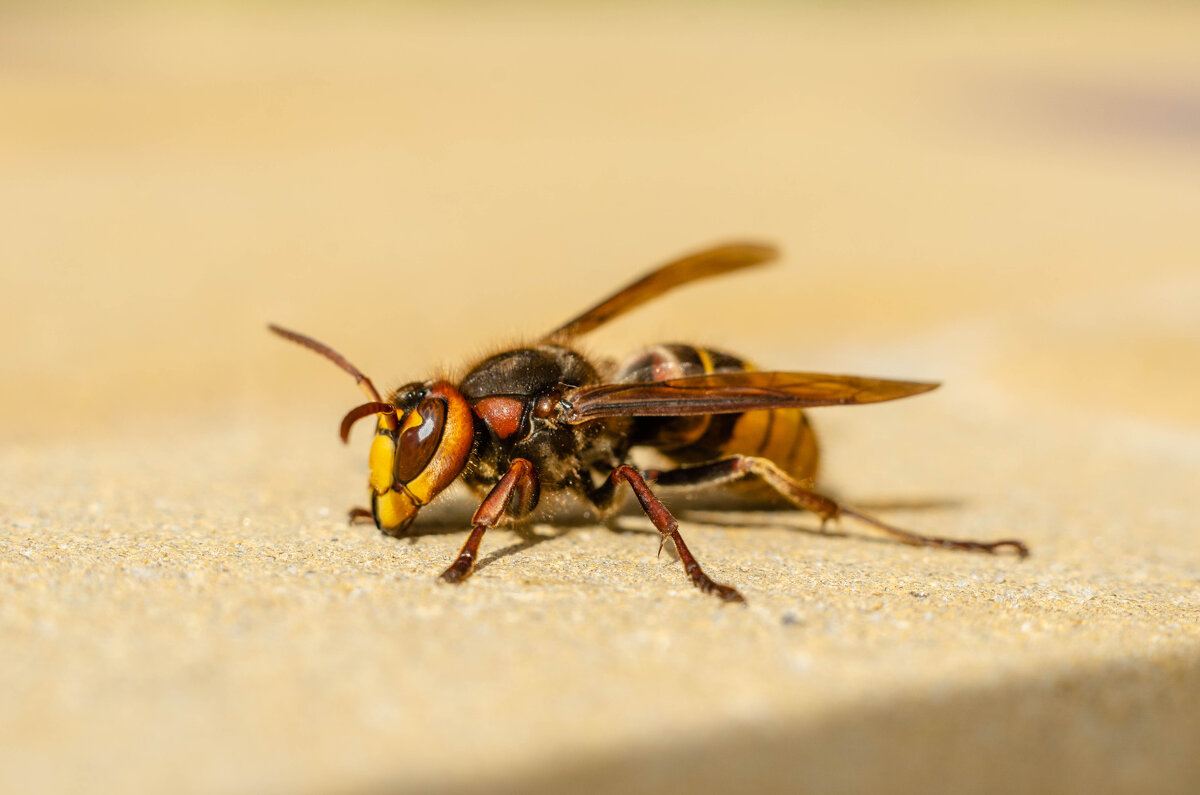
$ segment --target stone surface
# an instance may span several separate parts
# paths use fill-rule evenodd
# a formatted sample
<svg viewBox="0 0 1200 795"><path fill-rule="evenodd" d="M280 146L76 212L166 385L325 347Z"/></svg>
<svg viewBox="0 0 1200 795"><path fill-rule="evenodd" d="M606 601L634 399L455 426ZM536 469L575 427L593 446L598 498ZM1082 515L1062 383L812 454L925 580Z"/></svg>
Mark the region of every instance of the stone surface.
<svg viewBox="0 0 1200 795"><path fill-rule="evenodd" d="M758 8L381 9L80 12L13 11L0 34L2 289L0 377L0 792L756 791L1191 792L1200 787L1200 341L1194 105L1192 11L913 11ZM389 387L547 329L660 259L726 237L762 237L782 244L788 256L773 268L685 291L596 334L589 348L605 355L668 337L725 345L767 366L944 380L941 391L897 404L813 412L825 451L825 484L843 499L907 527L979 539L1020 536L1034 549L1028 561L903 547L847 523L824 534L808 514L690 508L674 494L685 537L712 575L741 587L749 604L727 607L693 590L646 520L629 510L609 529L567 507L527 529L489 532L478 573L457 589L434 581L462 542L470 503L448 498L404 541L345 524L343 510L363 496L366 430L340 446L335 423L360 397L343 373L265 334L268 320L314 333Z"/></svg>

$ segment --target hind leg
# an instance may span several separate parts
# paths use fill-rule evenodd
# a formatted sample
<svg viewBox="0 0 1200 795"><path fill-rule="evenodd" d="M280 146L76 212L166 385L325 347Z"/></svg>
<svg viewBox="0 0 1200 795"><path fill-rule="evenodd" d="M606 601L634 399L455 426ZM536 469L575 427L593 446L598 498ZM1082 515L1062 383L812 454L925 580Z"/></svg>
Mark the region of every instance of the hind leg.
<svg viewBox="0 0 1200 795"><path fill-rule="evenodd" d="M824 520L848 516L912 545L938 547L959 550L995 553L1004 548L1010 548L1023 558L1029 554L1027 546L1019 540L1009 539L991 542L981 542L923 535L895 527L837 502L805 487L768 459L748 456L735 455L708 463L663 471L647 471L646 477L659 485L671 487L699 487L723 484L751 475L756 476L798 507L814 512Z"/></svg>

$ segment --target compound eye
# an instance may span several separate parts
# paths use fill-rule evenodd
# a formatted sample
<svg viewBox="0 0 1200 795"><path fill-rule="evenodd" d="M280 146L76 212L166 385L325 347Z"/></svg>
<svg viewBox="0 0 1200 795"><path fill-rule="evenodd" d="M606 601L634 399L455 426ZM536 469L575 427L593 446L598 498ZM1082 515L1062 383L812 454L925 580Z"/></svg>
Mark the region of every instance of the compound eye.
<svg viewBox="0 0 1200 795"><path fill-rule="evenodd" d="M408 483L414 480L426 469L436 453L442 437L446 415L446 405L441 399L425 399L406 417L397 439L397 452L394 470L395 479L402 483Z"/></svg>

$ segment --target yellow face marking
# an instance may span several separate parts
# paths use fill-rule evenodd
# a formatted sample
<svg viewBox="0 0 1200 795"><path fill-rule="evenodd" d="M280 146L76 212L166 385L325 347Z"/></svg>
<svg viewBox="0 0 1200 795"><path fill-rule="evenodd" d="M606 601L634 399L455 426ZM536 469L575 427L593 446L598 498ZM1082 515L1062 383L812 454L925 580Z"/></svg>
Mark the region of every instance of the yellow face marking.
<svg viewBox="0 0 1200 795"><path fill-rule="evenodd" d="M382 495L391 488L393 481L393 466L396 454L396 446L394 441L388 436L378 432L372 442L369 453L369 483L373 494Z"/></svg>
<svg viewBox="0 0 1200 795"><path fill-rule="evenodd" d="M414 498L422 504L426 504L431 500L434 495L434 491L432 487L433 476L428 469L417 477L417 478L405 485L406 490L410 492Z"/></svg>
<svg viewBox="0 0 1200 795"><path fill-rule="evenodd" d="M375 508L377 521L383 529L394 529L408 524L416 514L417 507L403 491L388 490L384 493L375 496Z"/></svg>
<svg viewBox="0 0 1200 795"><path fill-rule="evenodd" d="M412 411L405 417L403 425L399 429L399 433L402 433L408 429L418 427L423 422L423 418L418 411Z"/></svg>

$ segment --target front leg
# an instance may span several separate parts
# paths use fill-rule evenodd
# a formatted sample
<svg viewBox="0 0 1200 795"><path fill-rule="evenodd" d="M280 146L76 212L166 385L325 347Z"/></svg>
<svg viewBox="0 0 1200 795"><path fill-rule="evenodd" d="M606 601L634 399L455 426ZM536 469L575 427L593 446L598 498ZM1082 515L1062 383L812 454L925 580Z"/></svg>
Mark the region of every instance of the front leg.
<svg viewBox="0 0 1200 795"><path fill-rule="evenodd" d="M513 460L508 470L483 501L472 518L472 530L458 557L440 576L448 583L460 583L470 572L476 562L483 535L490 528L495 526L507 515L524 515L535 507L538 497L538 479L531 463L527 459L518 458Z"/></svg>

